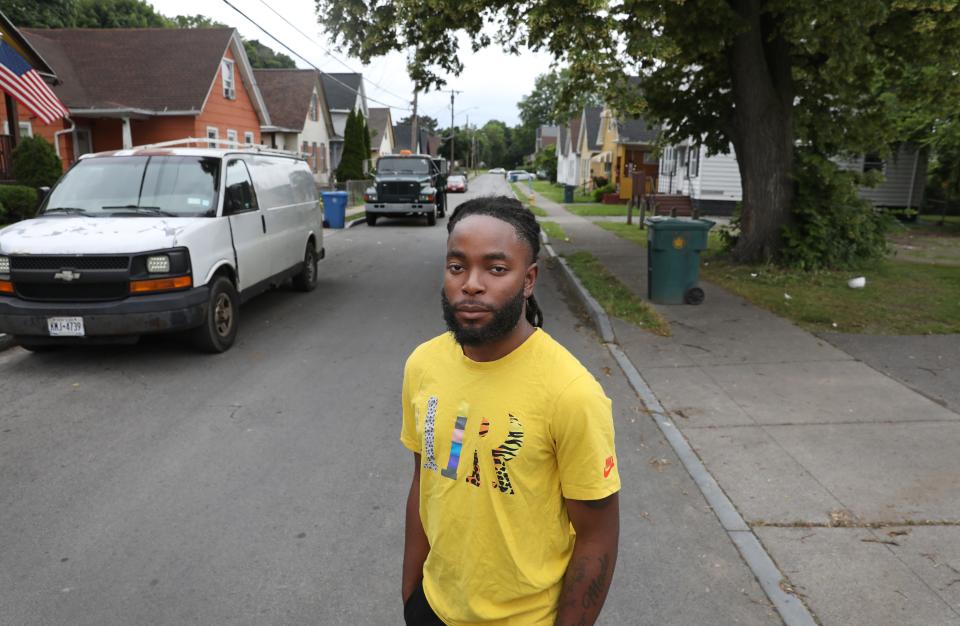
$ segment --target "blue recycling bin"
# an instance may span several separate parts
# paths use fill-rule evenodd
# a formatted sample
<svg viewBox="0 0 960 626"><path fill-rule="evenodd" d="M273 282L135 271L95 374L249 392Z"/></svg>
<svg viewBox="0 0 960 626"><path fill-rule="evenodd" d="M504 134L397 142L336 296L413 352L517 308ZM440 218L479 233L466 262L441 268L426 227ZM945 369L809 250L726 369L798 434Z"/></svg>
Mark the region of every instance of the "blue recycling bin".
<svg viewBox="0 0 960 626"><path fill-rule="evenodd" d="M329 192L321 192L324 211L324 218L330 228L334 228L341 229L345 227L345 215L346 207L348 202L349 194L344 191L331 191Z"/></svg>

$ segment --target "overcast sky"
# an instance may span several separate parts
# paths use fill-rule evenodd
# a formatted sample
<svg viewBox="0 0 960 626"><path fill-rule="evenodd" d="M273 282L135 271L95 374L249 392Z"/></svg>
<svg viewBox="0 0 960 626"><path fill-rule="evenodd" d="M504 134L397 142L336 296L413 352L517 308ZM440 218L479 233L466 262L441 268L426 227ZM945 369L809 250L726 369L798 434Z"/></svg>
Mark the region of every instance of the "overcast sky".
<svg viewBox="0 0 960 626"><path fill-rule="evenodd" d="M407 78L405 57L398 52L376 60L367 66L332 47L317 22L313 0L264 0L297 28L286 23L259 0L230 0L233 4L283 43L326 72L362 72L369 106L391 106L394 123L408 115L412 97L412 82ZM449 77L446 88L460 90L455 103L455 125L463 125L469 117L469 125L482 125L490 119L498 119L512 126L520 122L516 105L522 96L530 92L536 76L549 70L551 58L548 54L526 51L519 56L505 54L496 45L474 54L462 38L460 55L465 69L459 77ZM299 67L310 67L269 37L221 0L149 0L158 12L167 16L203 14L219 22L234 26L246 39L256 39L274 49L294 58ZM446 127L450 122L449 93L430 92L419 96L419 113L439 119L441 126ZM334 54L327 54L322 48Z"/></svg>

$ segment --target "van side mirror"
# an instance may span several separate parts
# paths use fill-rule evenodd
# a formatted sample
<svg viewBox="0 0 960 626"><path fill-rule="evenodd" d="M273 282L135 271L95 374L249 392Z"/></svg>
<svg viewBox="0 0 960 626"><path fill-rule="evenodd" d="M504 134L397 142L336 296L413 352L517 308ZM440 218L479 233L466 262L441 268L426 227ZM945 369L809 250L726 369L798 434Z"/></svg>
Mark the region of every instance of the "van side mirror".
<svg viewBox="0 0 960 626"><path fill-rule="evenodd" d="M52 188L48 186L37 187L37 202L36 206L37 210L41 207L49 194Z"/></svg>

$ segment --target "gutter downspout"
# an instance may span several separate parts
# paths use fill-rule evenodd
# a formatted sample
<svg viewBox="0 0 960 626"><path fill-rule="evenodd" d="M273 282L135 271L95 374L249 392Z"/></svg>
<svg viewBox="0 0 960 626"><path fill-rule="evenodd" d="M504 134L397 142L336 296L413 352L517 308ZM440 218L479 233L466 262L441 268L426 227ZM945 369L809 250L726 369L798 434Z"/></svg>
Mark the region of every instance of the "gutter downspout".
<svg viewBox="0 0 960 626"><path fill-rule="evenodd" d="M919 147L915 153L915 156L908 195L908 199L907 208L912 208L914 191L918 165L920 151Z"/></svg>
<svg viewBox="0 0 960 626"><path fill-rule="evenodd" d="M57 156L62 159L60 148L60 142L59 140L61 135L69 133L73 133L75 129L75 125L73 121L70 117L63 118L69 123L70 127L59 131L54 132L54 145Z"/></svg>

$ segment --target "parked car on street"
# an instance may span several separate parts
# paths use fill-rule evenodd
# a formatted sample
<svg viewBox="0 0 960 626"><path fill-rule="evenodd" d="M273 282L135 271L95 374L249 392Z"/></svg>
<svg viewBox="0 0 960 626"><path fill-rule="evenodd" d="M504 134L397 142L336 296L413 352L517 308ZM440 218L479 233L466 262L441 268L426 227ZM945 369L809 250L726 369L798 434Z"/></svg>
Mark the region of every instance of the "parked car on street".
<svg viewBox="0 0 960 626"><path fill-rule="evenodd" d="M495 174L504 175L506 174L506 170L504 168L498 167L488 170L488 173Z"/></svg>
<svg viewBox="0 0 960 626"><path fill-rule="evenodd" d="M318 260L324 257L322 217L310 166L296 155L261 149L226 149L174 147L196 142L182 141L82 156L43 199L37 217L0 229L0 332L13 335L25 349L36 351L77 344L132 343L142 334L189 331L196 346L207 352L222 352L230 348L238 335L240 303L290 279L300 291L312 291L318 283Z"/></svg>
<svg viewBox="0 0 960 626"><path fill-rule="evenodd" d="M524 180L534 180L535 176L529 172L522 170L512 170L507 172L506 176L508 181L513 182Z"/></svg>
<svg viewBox="0 0 960 626"><path fill-rule="evenodd" d="M466 177L461 175L455 175L449 177L447 181L447 191L454 192L464 193L468 190L468 186Z"/></svg>

